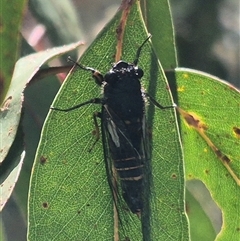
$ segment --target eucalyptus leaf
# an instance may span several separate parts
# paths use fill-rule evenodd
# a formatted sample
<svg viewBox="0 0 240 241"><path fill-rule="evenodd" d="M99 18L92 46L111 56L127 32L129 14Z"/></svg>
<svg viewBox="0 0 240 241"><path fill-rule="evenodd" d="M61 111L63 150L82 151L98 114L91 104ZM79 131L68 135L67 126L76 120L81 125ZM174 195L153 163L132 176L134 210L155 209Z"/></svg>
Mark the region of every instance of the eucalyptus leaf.
<svg viewBox="0 0 240 241"><path fill-rule="evenodd" d="M2 0L0 6L1 32L0 30L1 53L0 63L1 69L1 77L0 102L1 106L5 98L11 82L11 77L14 69L14 65L17 58L19 54L19 44L20 40L19 29L21 25L22 21L22 12L24 8L25 2L24 0L20 0L16 2L10 2L6 0Z"/></svg>
<svg viewBox="0 0 240 241"><path fill-rule="evenodd" d="M25 151L23 151L20 158L18 165L14 168L7 178L5 179L3 183L1 183L0 190L1 195L0 206L0 212L1 212L5 205L7 201L11 195L19 176L23 162L25 155Z"/></svg>
<svg viewBox="0 0 240 241"><path fill-rule="evenodd" d="M101 106L91 104L67 113L53 111L49 112L48 117L45 123L34 164L31 180L29 203L29 224L28 237L29 241L36 240L112 240L116 237L114 226L113 211L113 198L107 180L102 148L102 142L97 142L91 153L87 152L95 140L91 133L94 128L92 117L93 113L101 110ZM119 226L120 240L168 240L188 240L188 226L185 214L184 199L184 179L181 148L175 113L173 109L162 111L149 104L147 109L148 121L152 138L152 174L153 184L150 202L151 210L149 214L150 223L148 223L149 233L143 230L141 222L137 215L132 214L127 210L121 210L123 217ZM115 34L121 15L119 12L98 36L94 42L80 59L81 64L95 68L105 74L110 68L113 61L117 42ZM93 98L100 96L100 89L96 85L87 71L79 69L71 72L52 105L58 108L68 108ZM172 98L162 69L150 45L146 45L142 50L138 66L144 69L143 85L148 92L152 96L164 106L172 105ZM136 3L131 10L124 34L122 59L133 62L138 47L147 37L140 13L138 3Z"/></svg>
<svg viewBox="0 0 240 241"><path fill-rule="evenodd" d="M78 42L72 44L55 48L37 53L32 54L22 58L17 61L12 78L10 86L8 90L6 98L0 112L0 117L1 123L0 136L4 139L4 143L1 147L0 158L0 163L3 162L15 138L16 133L18 128L19 122L21 116L21 112L23 99L23 92L26 86L37 72L42 65L54 57L70 51L74 49L82 43Z"/></svg>
<svg viewBox="0 0 240 241"><path fill-rule="evenodd" d="M152 35L152 41L156 55L161 62L162 66L164 70L168 69L172 69L177 67L177 54L174 35L174 29L173 25L171 12L169 0L141 0L141 7L143 16L147 29Z"/></svg>
<svg viewBox="0 0 240 241"><path fill-rule="evenodd" d="M217 240L239 240L240 206L239 198L240 194L239 182L240 174L240 139L237 131L240 126L240 91L232 86L216 77L202 72L189 69L177 68L175 72L175 76L178 86L177 92L178 98L178 105L183 109L192 115L197 117L204 125L204 132L216 149L215 153L212 148L199 134L195 129L190 126L182 119L181 126L181 131L183 140L184 152L186 167L186 177L188 180L197 179L201 180L208 188L214 201L218 204L223 214L223 224L221 232L217 235ZM218 153L221 153L223 158L231 160L228 164L236 177L236 181L231 174L224 166Z"/></svg>

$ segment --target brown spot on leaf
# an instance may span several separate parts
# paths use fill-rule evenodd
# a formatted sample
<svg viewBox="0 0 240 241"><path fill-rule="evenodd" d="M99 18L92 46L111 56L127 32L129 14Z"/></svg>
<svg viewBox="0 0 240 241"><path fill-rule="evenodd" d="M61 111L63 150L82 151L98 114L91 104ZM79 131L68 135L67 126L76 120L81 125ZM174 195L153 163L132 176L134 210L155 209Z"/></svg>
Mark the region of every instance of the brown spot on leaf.
<svg viewBox="0 0 240 241"><path fill-rule="evenodd" d="M187 112L182 109L178 107L177 108L177 109L181 116L184 118L188 125L196 129L198 129L207 130L207 126L201 119L198 115L192 112Z"/></svg>
<svg viewBox="0 0 240 241"><path fill-rule="evenodd" d="M8 132L8 136L10 136L11 135L13 131L13 127L10 127L9 131Z"/></svg>
<svg viewBox="0 0 240 241"><path fill-rule="evenodd" d="M43 208L47 209L49 206L47 202L43 202L42 204Z"/></svg>
<svg viewBox="0 0 240 241"><path fill-rule="evenodd" d="M236 137L240 139L240 128L235 126L234 128L233 126L233 131Z"/></svg>
<svg viewBox="0 0 240 241"><path fill-rule="evenodd" d="M40 158L40 164L44 165L46 163L47 159L46 157L42 156Z"/></svg>
<svg viewBox="0 0 240 241"><path fill-rule="evenodd" d="M194 128L205 141L206 143L212 150L216 155L218 159L220 159L222 163L226 168L238 185L240 186L240 180L234 171L229 164L231 161L231 159L220 150L219 149L207 135L205 132L206 128L207 130L207 126L195 113L191 113L184 110L179 107L177 107L177 109L180 114L184 119L190 127ZM239 130L235 128L234 130L236 131L235 133Z"/></svg>
<svg viewBox="0 0 240 241"><path fill-rule="evenodd" d="M216 149L215 152L218 158L222 160L223 162L230 163L231 160L224 154L218 149Z"/></svg>
<svg viewBox="0 0 240 241"><path fill-rule="evenodd" d="M117 39L120 40L120 36L121 36L123 29L122 30L122 25L121 21L119 25L116 29Z"/></svg>
<svg viewBox="0 0 240 241"><path fill-rule="evenodd" d="M3 103L1 109L0 109L2 112L10 109L9 108L9 107L12 100L12 96L9 96Z"/></svg>
<svg viewBox="0 0 240 241"><path fill-rule="evenodd" d="M177 178L177 176L174 172L174 174L172 174L172 178L175 179Z"/></svg>

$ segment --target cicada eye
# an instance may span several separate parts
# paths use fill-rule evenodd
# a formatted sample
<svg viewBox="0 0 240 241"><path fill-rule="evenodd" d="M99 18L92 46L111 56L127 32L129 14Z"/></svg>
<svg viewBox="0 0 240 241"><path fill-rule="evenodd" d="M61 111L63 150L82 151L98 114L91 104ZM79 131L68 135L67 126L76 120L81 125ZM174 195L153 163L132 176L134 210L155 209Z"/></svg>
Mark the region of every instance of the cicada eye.
<svg viewBox="0 0 240 241"><path fill-rule="evenodd" d="M144 73L142 69L140 67L138 70L137 68L136 74L139 79L143 77Z"/></svg>

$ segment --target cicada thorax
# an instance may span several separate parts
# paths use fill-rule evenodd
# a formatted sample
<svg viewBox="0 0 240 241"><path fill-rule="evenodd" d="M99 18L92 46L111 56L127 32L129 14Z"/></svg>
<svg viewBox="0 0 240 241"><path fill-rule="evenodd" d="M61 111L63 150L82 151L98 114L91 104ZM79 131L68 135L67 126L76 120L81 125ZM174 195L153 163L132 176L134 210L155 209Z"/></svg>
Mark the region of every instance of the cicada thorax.
<svg viewBox="0 0 240 241"><path fill-rule="evenodd" d="M103 116L104 124L108 134L107 140L109 148L109 152L120 181L123 197L131 211L134 213L140 213L143 207L143 203L142 198L144 158L145 158L142 146L143 138L144 99L141 90L140 78L141 78L143 74L142 70L133 65L120 61L112 69L105 77L104 94L105 103Z"/></svg>

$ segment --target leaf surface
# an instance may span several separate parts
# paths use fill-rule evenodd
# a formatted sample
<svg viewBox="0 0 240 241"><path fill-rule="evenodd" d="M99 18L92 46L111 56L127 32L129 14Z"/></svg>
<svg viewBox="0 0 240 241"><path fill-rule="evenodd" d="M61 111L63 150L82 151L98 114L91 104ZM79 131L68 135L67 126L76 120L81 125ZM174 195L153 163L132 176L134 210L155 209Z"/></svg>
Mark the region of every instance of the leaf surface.
<svg viewBox="0 0 240 241"><path fill-rule="evenodd" d="M22 12L24 8L24 5L26 1L22 0L15 2L10 2L6 0L2 0L0 6L0 36L1 50L0 67L1 65L0 74L0 104L2 104L6 95L11 82L11 77L14 69L14 65L18 57L19 51L19 41L20 43L19 29L21 25L22 16Z"/></svg>
<svg viewBox="0 0 240 241"><path fill-rule="evenodd" d="M55 111L50 112L44 126L41 140L35 160L31 182L29 202L29 227L28 236L29 240L114 240L113 200L107 181L102 148L102 142L98 142L90 154L88 151L95 139L91 134L94 127L92 117L93 112L101 110L101 106L91 104L67 113ZM184 213L184 187L182 157L174 110L167 110L163 111L156 109L151 104L147 110L149 125L153 127L152 131L153 139L152 164L153 168L152 172L154 187L150 202L152 211L150 218L151 223L150 232L144 234L150 238L144 240L188 240L188 229L186 217ZM93 67L105 73L111 68L116 48L116 40L115 33L121 16L119 12L99 35L95 41L82 57L80 61L83 65ZM101 96L100 91L87 71L76 69L70 73L69 77L62 87L54 103L54 107L63 108L71 107L95 97ZM168 86L162 70L149 44L143 47L138 66L144 69L143 85L153 97L160 101L163 106L171 105L172 101ZM135 4L128 18L123 41L123 59L133 63L137 49L147 36L137 6ZM143 240L140 219L128 211L122 210L124 218L119 228L120 240Z"/></svg>
<svg viewBox="0 0 240 241"><path fill-rule="evenodd" d="M18 60L15 67L12 79L11 84L7 93L7 96L2 106L0 113L1 126L0 131L0 136L4 139L4 143L1 147L0 158L0 163L4 160L11 146L16 134L18 127L21 114L22 105L23 97L23 92L27 84L34 76L42 65L48 61L52 58L56 56L69 51L75 48L81 44L80 42L52 49L29 55Z"/></svg>
<svg viewBox="0 0 240 241"><path fill-rule="evenodd" d="M198 122L198 129L193 128L193 126L189 125L184 118L181 118L181 130L183 141L184 152L186 168L186 177L188 180L195 179L199 179L206 185L210 192L214 201L219 205L223 215L223 224L221 232L217 235L217 240L239 240L240 204L239 198L240 194L239 180L240 176L240 140L238 131L240 126L240 91L223 81L213 76L197 71L188 69L178 68L175 73L175 77L178 85L178 103L179 107L194 117ZM209 139L203 139L205 135ZM202 131L204 135L199 135Z"/></svg>

